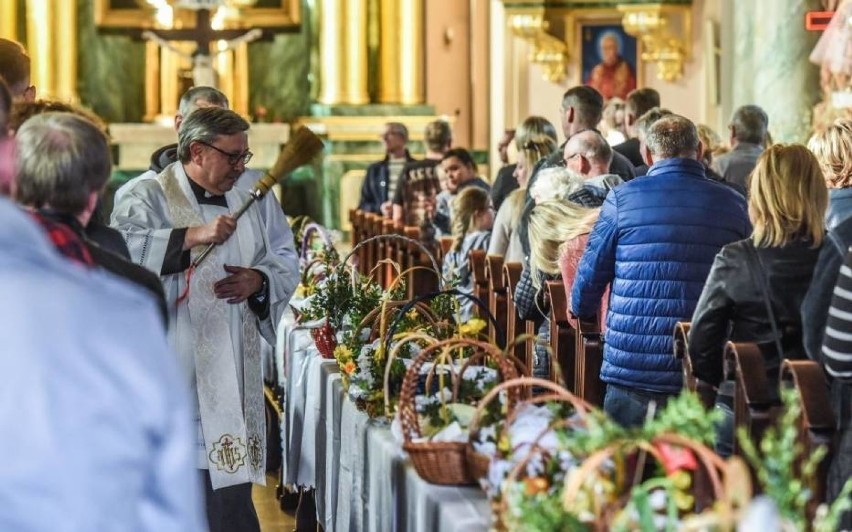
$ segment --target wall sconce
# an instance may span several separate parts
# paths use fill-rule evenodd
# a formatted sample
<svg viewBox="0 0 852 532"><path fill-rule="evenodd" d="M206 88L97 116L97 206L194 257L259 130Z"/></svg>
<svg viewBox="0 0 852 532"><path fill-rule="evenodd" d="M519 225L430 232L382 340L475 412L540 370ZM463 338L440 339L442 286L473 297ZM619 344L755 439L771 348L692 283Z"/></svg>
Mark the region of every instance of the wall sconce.
<svg viewBox="0 0 852 532"><path fill-rule="evenodd" d="M508 24L513 34L527 41L531 45L530 61L543 67L544 71L544 78L550 82L559 83L565 79L568 62L568 52L565 42L548 33L548 23L544 18L544 8L525 13L512 14L508 18Z"/></svg>
<svg viewBox="0 0 852 532"><path fill-rule="evenodd" d="M623 14L622 25L627 33L640 39L642 46L642 60L656 63L658 78L668 82L677 81L683 74L683 65L691 56L692 26L690 6L655 4L619 5L618 10Z"/></svg>

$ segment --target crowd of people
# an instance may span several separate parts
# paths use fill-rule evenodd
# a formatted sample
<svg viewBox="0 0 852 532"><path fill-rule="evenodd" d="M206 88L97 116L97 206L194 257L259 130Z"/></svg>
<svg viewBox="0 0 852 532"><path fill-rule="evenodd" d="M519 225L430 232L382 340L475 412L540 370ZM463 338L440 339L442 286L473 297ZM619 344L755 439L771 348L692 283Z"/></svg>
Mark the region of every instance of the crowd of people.
<svg viewBox="0 0 852 532"><path fill-rule="evenodd" d="M733 384L722 371L726 342L757 342L762 352L772 393L778 400L781 359L814 359L825 366L841 440L830 472L829 491L833 497L852 474L852 434L850 430L852 335L850 283L852 226L852 121L842 120L813 135L808 145L772 143L767 114L757 105L743 105L732 114L727 144L716 132L662 107L659 94L651 88L634 89L625 99L607 101L593 88L577 85L566 92L561 103L563 143L559 146L555 126L540 116L528 117L502 139L499 148L504 165L497 173L488 204L468 152L458 148L444 152L441 165L434 168L441 192L421 194L414 207L433 225L435 234L452 236L454 242L444 262L444 279L468 295L474 292L467 256L476 248L525 266L513 296L519 318L535 322L537 334L533 374L550 378L548 305L543 288L544 280L563 279L572 319L599 320L605 332L604 357L600 378L606 385L604 411L625 427L643 424L653 403L657 409L682 390L681 363L672 356L672 332L677 321L692 322L688 351L697 377L717 389L716 407L725 415L716 434L716 452L730 456L733 445ZM467 296L460 299L461 319L470 319L474 307ZM506 148L514 139L517 161L509 165ZM414 162L400 170L400 182L404 182Z"/></svg>
<svg viewBox="0 0 852 532"><path fill-rule="evenodd" d="M0 529L105 530L131 528L150 530L258 531L259 523L251 499L251 483L264 483L266 446L260 349L275 344L275 329L299 279L298 260L287 219L274 198L266 198L237 222L230 214L246 201L259 173L249 169L248 122L230 109L227 97L212 87L195 87L182 96L175 120L176 142L152 153L150 169L118 189L109 222L103 214L102 195L112 169L106 126L96 115L68 104L36 99L27 52L19 43L0 39L0 276L8 292L0 309L1 360L11 372L0 403L0 425L11 437L0 447L10 459L0 491ZM525 266L513 298L520 318L536 323L534 375L549 378L549 307L542 288L546 279L563 279L572 318L599 321L606 331L601 379L606 385L603 410L623 426L635 426L682 390L681 367L671 353L674 324L691 320L689 352L696 376L718 389L717 408L726 414L716 436L717 453L730 455L733 439L732 384L721 369L726 341L758 343L773 390L778 393L778 371L782 358L809 358L822 363L828 376L841 442L830 470L829 489L833 497L852 474L852 363L852 121L842 120L814 134L807 145L772 143L767 113L754 104L738 108L730 121L728 147L713 130L662 107L658 92L642 87L609 104L595 88L580 85L566 91L561 101L561 145L556 125L539 116L528 117L501 141L504 148L514 141L518 159L500 169L493 184L480 177L471 152L454 146L450 125L441 120L428 124L424 133L425 160L411 157L405 124L389 122L382 136L387 157L367 168L358 208L422 230L429 238L452 237L442 275L461 292L460 320L475 315L469 252L479 249ZM214 251L202 261L199 254L212 244Z"/></svg>

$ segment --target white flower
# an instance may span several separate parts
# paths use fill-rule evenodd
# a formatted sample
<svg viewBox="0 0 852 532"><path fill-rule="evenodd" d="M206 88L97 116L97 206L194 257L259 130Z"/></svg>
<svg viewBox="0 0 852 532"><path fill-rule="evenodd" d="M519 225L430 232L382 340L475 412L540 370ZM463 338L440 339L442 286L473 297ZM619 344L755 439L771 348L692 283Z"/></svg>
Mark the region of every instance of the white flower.
<svg viewBox="0 0 852 532"><path fill-rule="evenodd" d="M366 342L369 338L371 331L369 328L362 328L360 332L359 339L362 342Z"/></svg>
<svg viewBox="0 0 852 532"><path fill-rule="evenodd" d="M505 460L492 460L489 467L488 473L485 479L485 489L490 498L499 494L502 483L506 478L513 467L513 464Z"/></svg>
<svg viewBox="0 0 852 532"><path fill-rule="evenodd" d="M666 490L658 489L652 491L649 496L649 504L652 509L656 511L661 511L665 510L667 503L667 495L665 491Z"/></svg>

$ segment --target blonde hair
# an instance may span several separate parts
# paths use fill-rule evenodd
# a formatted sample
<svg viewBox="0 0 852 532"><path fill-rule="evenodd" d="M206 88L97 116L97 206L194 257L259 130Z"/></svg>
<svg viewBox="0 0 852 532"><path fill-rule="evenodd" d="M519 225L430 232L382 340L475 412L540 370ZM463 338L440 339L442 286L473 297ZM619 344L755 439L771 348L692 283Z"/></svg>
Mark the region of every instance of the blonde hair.
<svg viewBox="0 0 852 532"><path fill-rule="evenodd" d="M749 195L749 215L754 229L752 238L756 247L778 247L798 239L812 239L815 247L820 244L824 236L824 217L828 202L828 193L817 159L805 146L796 144L790 145L777 144L767 148L761 155L751 176Z"/></svg>
<svg viewBox="0 0 852 532"><path fill-rule="evenodd" d="M852 120L846 119L838 119L825 130L815 133L808 142L808 148L813 152L820 164L827 185L831 188L843 188L852 187Z"/></svg>
<svg viewBox="0 0 852 532"><path fill-rule="evenodd" d="M566 250L568 242L582 235L590 232L598 217L600 208L589 208L570 202L557 199L553 199L537 204L531 212L528 232L530 244L530 266L533 271L538 270L548 274L555 274L560 273L559 258ZM532 275L532 283L537 289L541 289L541 280L539 275Z"/></svg>
<svg viewBox="0 0 852 532"><path fill-rule="evenodd" d="M722 140L718 133L709 126L704 124L698 124L697 128L699 139L703 147L703 159L705 163L710 164L714 155L717 154L718 150L723 147Z"/></svg>
<svg viewBox="0 0 852 532"><path fill-rule="evenodd" d="M457 251L461 249L466 235L471 232L476 214L489 208L490 199L487 191L481 188L474 186L469 186L456 195L453 201L452 222L453 249Z"/></svg>
<svg viewBox="0 0 852 532"><path fill-rule="evenodd" d="M545 118L538 116L529 116L517 128L515 136L515 144L519 154L523 154L527 171L529 174L539 160L553 153L557 148L557 134L553 125Z"/></svg>

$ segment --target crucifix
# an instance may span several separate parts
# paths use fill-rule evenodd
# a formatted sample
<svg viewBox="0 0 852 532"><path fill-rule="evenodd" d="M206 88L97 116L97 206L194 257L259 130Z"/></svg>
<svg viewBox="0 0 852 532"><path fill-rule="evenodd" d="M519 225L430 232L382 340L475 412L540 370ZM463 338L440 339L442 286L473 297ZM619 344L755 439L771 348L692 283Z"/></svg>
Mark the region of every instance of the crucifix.
<svg viewBox="0 0 852 532"><path fill-rule="evenodd" d="M214 56L227 52L244 43L248 43L263 37L263 30L256 28L250 30L240 29L225 29L219 30L213 29L209 8L203 8L196 11L196 27L191 29L159 29L142 31L141 37L156 43L161 47L167 49L192 62L192 77L194 86L219 86L216 72L213 66L213 60ZM186 54L169 41L194 41L196 48L192 54ZM210 47L212 41L226 41L226 46L217 50L213 55Z"/></svg>

